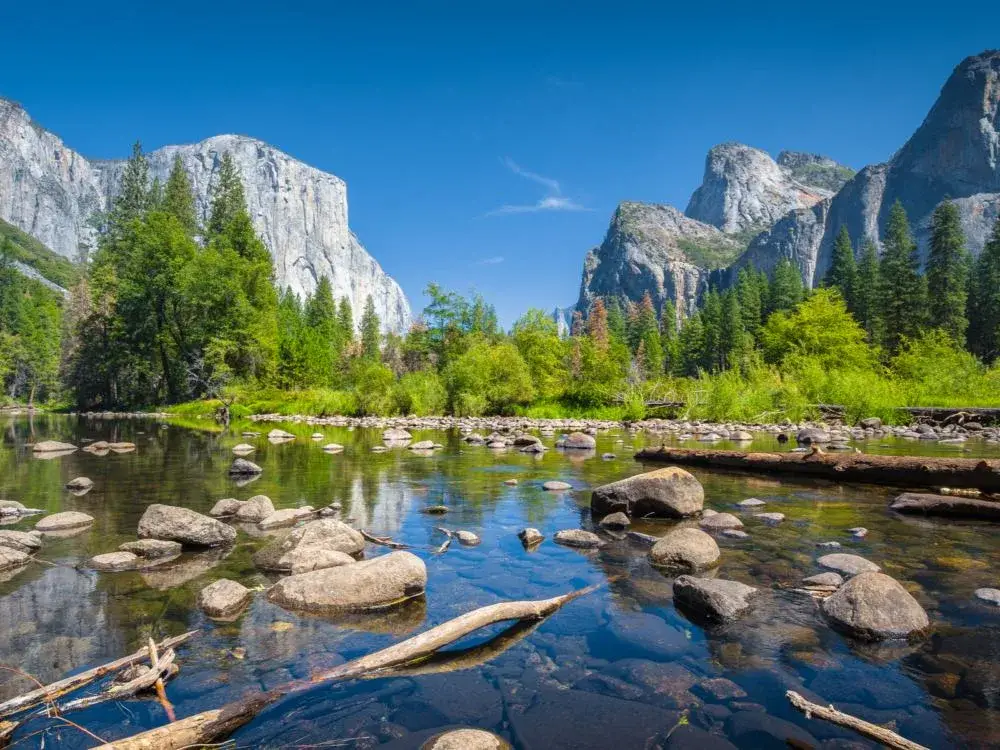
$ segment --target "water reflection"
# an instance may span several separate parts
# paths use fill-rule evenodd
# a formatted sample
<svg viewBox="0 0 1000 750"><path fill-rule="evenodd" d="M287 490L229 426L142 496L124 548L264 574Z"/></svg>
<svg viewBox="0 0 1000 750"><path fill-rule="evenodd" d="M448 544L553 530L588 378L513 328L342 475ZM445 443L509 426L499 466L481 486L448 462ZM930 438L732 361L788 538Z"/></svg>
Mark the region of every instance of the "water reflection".
<svg viewBox="0 0 1000 750"><path fill-rule="evenodd" d="M358 684L323 686L287 697L235 735L239 747L311 745L343 739L356 747L412 747L449 725L474 725L493 730L520 747L625 748L662 745L685 715L684 736L703 746L715 735L744 747L845 741L866 746L856 735L800 716L783 699L787 688L879 723L894 722L898 732L929 747L1000 745L1000 612L972 599L976 587L995 586L1000 544L993 528L972 522L939 522L888 513L891 490L698 471L709 507L741 517L748 539L719 539L723 563L711 574L748 583L765 591L750 614L733 625L704 628L672 606L672 579L647 563L647 547L626 535L595 552L555 546L551 535L562 528L592 529L586 488L642 471L630 452L662 436L618 431L599 435L597 451L550 451L533 455L465 444L457 434L414 433L445 445L427 456L401 447L374 454L381 432L283 425L300 439L273 445L256 425L234 425L228 433L138 420L108 421L38 415L0 423L0 497L53 513L75 509L95 517L93 525L72 538L46 538L35 562L0 580L0 662L16 665L47 681L127 653L147 639L202 628L202 634L180 650L181 673L167 688L180 716L222 704L250 692L301 680L479 606L505 599L543 598L597 582L604 586L539 624L493 630L413 669ZM181 505L206 513L222 497L245 498L266 493L278 508L336 505L357 526L414 546L429 568L427 596L376 616L327 618L290 613L266 601L261 591L274 580L254 567L251 556L274 536L243 530L234 549L191 553L145 570L102 574L75 567L134 538L139 516L153 502ZM934 636L916 645L867 647L848 641L825 625L812 600L791 591L803 577L819 572L817 543L830 541L872 560L907 585L937 624ZM166 721L157 703L139 699L82 711L72 718L108 740ZM197 592L223 576L260 591L244 615L231 623L211 623L195 606ZM75 444L135 442L134 452L82 451L45 461L35 460L25 444L46 438ZM253 444L253 460L265 470L250 486L240 486L226 474L235 444ZM483 543L435 555L441 525L478 533ZM918 442L868 443L866 451L954 454L956 447ZM750 496L786 520L769 526L736 505ZM45 746L89 747L93 740L63 728ZM538 528L547 538L528 552L516 535L525 526ZM9 697L30 686L23 678L2 675L0 696ZM79 475L95 481L91 492L77 497L63 486ZM632 530L659 536L674 524L641 520ZM969 440L966 455L1000 455L997 447ZM549 479L570 482L575 491L554 493L541 488ZM38 517L18 519L6 529L29 530ZM434 504L449 508L444 518L419 512ZM754 449L778 448L772 437L753 442ZM847 530L861 525L870 533L855 540ZM17 745L40 748L43 734ZM345 446L342 454L323 451L329 442ZM42 727L33 721L18 738ZM553 449L557 434L542 438ZM368 557L386 552L369 546Z"/></svg>

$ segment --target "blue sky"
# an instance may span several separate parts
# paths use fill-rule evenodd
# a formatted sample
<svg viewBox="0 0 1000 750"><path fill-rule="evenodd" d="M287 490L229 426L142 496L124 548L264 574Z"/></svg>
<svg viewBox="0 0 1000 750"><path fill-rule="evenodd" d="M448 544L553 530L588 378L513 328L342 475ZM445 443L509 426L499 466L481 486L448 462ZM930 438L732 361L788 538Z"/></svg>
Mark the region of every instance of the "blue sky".
<svg viewBox="0 0 1000 750"><path fill-rule="evenodd" d="M226 132L251 134L348 181L351 227L420 310L427 281L486 295L508 325L525 309L570 304L577 298L584 252L601 241L615 204L627 199L684 205L700 180L706 151L715 143L736 139L776 153L784 148L824 153L855 167L887 159L919 124L951 70L962 58L998 44L995 25L972 22L968 14L913 3L753 4L697 3L679 10L664 3L612 2L319 3L211 2L68 2L6 3L0 54L0 94L22 102L35 119L90 157L123 157L136 137L149 149Z"/></svg>

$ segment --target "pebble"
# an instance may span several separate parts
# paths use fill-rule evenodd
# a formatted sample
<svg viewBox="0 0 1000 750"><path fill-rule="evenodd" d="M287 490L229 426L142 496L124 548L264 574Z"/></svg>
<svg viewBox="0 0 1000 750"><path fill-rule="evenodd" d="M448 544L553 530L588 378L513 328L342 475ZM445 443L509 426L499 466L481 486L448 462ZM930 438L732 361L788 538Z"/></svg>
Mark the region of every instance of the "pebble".
<svg viewBox="0 0 1000 750"><path fill-rule="evenodd" d="M769 512L765 513L758 513L754 514L754 517L763 521L769 524L776 524L785 520L785 514L778 512Z"/></svg>
<svg viewBox="0 0 1000 750"><path fill-rule="evenodd" d="M766 502L761 500L757 498L748 498L738 503L738 506L742 508L749 508L760 507L766 505Z"/></svg>

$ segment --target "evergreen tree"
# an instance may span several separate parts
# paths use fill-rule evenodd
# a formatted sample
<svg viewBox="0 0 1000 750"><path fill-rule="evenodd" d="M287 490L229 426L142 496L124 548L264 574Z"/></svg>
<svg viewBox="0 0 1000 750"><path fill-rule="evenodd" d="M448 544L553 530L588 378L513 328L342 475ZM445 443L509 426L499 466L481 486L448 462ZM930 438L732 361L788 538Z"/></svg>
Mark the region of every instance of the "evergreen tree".
<svg viewBox="0 0 1000 750"><path fill-rule="evenodd" d="M855 310L855 291L857 284L857 265L850 237L846 226L841 226L834 242L830 266L824 279L824 286L838 289L849 310Z"/></svg>
<svg viewBox="0 0 1000 750"><path fill-rule="evenodd" d="M804 299L805 291L800 271L790 259L782 257L778 262L771 277L765 319L775 312L791 309Z"/></svg>
<svg viewBox="0 0 1000 750"><path fill-rule="evenodd" d="M349 345L353 341L355 332L353 314L351 302L347 296L343 296L340 300L337 312L337 332L343 344L341 351Z"/></svg>
<svg viewBox="0 0 1000 750"><path fill-rule="evenodd" d="M920 271L920 262L916 244L913 240L905 210L897 200L890 212L889 222L883 242L883 252L879 268L881 304L885 346L893 353L898 351L903 339L915 337L921 329L927 312L926 282Z"/></svg>
<svg viewBox="0 0 1000 750"><path fill-rule="evenodd" d="M701 311L697 311L684 322L678 337L679 362L676 375L693 377L698 375L699 370L703 369L703 359L705 347L705 331Z"/></svg>
<svg viewBox="0 0 1000 750"><path fill-rule="evenodd" d="M928 309L931 324L942 329L956 342L964 342L968 325L967 310L969 274L969 260L957 206L952 201L944 201L936 208L933 215L930 245L927 267Z"/></svg>
<svg viewBox="0 0 1000 750"><path fill-rule="evenodd" d="M222 235L234 220L242 213L246 213L246 203L243 185L230 154L226 152L222 157L215 184L212 189L212 201L207 229L210 236Z"/></svg>
<svg viewBox="0 0 1000 750"><path fill-rule="evenodd" d="M663 360L662 371L667 374L674 374L680 366L679 357L679 343L676 310L673 303L668 303L663 312L660 323L660 337Z"/></svg>
<svg viewBox="0 0 1000 750"><path fill-rule="evenodd" d="M137 141L133 146L132 152L124 167L117 195L113 201L109 219L109 233L116 237L125 231L130 222L144 216L150 205L150 186L148 161L143 153L141 143Z"/></svg>
<svg viewBox="0 0 1000 750"><path fill-rule="evenodd" d="M768 286L766 275L760 274L749 268L745 267L739 270L735 289L744 328L748 335L755 339L758 335L763 322L764 304Z"/></svg>
<svg viewBox="0 0 1000 750"><path fill-rule="evenodd" d="M364 359L378 361L381 354L381 344L380 321L376 313L372 297L368 295L360 324L361 354Z"/></svg>
<svg viewBox="0 0 1000 750"><path fill-rule="evenodd" d="M315 292L307 298L303 311L305 329L305 343L310 382L317 385L329 385L332 381L336 360L343 349L338 338L337 311L328 277L324 275L319 278Z"/></svg>
<svg viewBox="0 0 1000 750"><path fill-rule="evenodd" d="M608 328L610 336L619 341L625 341L626 337L626 321L621 302L618 296L614 296L606 303Z"/></svg>
<svg viewBox="0 0 1000 750"><path fill-rule="evenodd" d="M719 345L719 365L723 370L739 366L748 347L747 336L744 326L737 292L732 289L723 294L720 324Z"/></svg>
<svg viewBox="0 0 1000 750"><path fill-rule="evenodd" d="M705 295L701 311L701 318L703 341L703 348L699 358L699 367L710 372L714 372L722 368L724 358L721 346L722 340L722 301L718 291L712 289Z"/></svg>
<svg viewBox="0 0 1000 750"><path fill-rule="evenodd" d="M198 225L193 191L189 176L183 165L180 156L176 154L165 188L162 203L162 210L174 216L190 236L194 236L198 230Z"/></svg>
<svg viewBox="0 0 1000 750"><path fill-rule="evenodd" d="M603 351L607 351L610 343L609 324L607 312L602 298L596 298L591 306L587 320L587 334L594 343L597 348Z"/></svg>
<svg viewBox="0 0 1000 750"><path fill-rule="evenodd" d="M646 378L653 378L662 375L664 358L660 335L660 327L650 293L647 290L637 310L636 319L637 336L640 344L637 348L637 359ZM638 352L641 346L641 354Z"/></svg>
<svg viewBox="0 0 1000 750"><path fill-rule="evenodd" d="M881 307L879 296L881 287L879 273L879 261L875 244L868 239L863 246L860 261L858 265L854 295L854 307L853 312L858 322L865 331L869 342L874 345L880 345L882 338Z"/></svg>
<svg viewBox="0 0 1000 750"><path fill-rule="evenodd" d="M968 344L971 351L988 362L993 362L1000 354L1000 218L995 223L990 237L977 260L970 285Z"/></svg>

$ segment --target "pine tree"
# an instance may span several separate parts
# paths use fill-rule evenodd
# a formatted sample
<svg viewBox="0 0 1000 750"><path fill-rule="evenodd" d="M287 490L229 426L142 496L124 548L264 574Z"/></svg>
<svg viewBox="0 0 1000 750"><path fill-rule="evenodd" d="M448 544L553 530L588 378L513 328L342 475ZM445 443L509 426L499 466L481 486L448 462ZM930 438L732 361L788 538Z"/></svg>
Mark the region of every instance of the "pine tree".
<svg viewBox="0 0 1000 750"><path fill-rule="evenodd" d="M745 266L739 270L735 287L744 329L753 339L757 337L763 323L764 297L767 287L767 281L766 277Z"/></svg>
<svg viewBox="0 0 1000 750"><path fill-rule="evenodd" d="M368 295L360 324L361 350L362 357L369 360L376 361L380 358L381 350L381 344L380 321L376 313L372 296Z"/></svg>
<svg viewBox="0 0 1000 750"><path fill-rule="evenodd" d="M165 188L161 209L177 218L189 236L194 236L198 230L198 226L194 196L190 179L178 153L175 157Z"/></svg>
<svg viewBox="0 0 1000 750"><path fill-rule="evenodd" d="M988 362L993 362L1000 354L1000 217L994 225L991 235L977 260L970 285L968 343L970 350Z"/></svg>
<svg viewBox="0 0 1000 750"><path fill-rule="evenodd" d="M606 303L608 327L610 336L618 341L625 341L626 337L626 321L621 302L619 297L614 296Z"/></svg>
<svg viewBox="0 0 1000 750"><path fill-rule="evenodd" d="M931 325L942 329L957 342L964 342L969 321L966 315L968 293L969 259L957 206L952 201L944 201L936 208L933 215L930 245L927 268L928 308Z"/></svg>
<svg viewBox="0 0 1000 750"><path fill-rule="evenodd" d="M893 353L898 351L903 339L915 337L921 329L927 312L926 282L920 271L920 261L916 244L913 240L905 211L900 202L896 201L891 210L885 237L879 271L880 283L880 294L885 346Z"/></svg>
<svg viewBox="0 0 1000 750"><path fill-rule="evenodd" d="M663 351L660 336L660 327L650 293L647 291L638 307L636 323L640 345L642 351L640 355L637 347L637 357L646 378L653 378L663 374Z"/></svg>
<svg viewBox="0 0 1000 750"><path fill-rule="evenodd" d="M609 346L610 341L609 326L607 312L603 300L600 297L596 298L591 306L587 319L587 333L597 348L603 351L607 351Z"/></svg>
<svg viewBox="0 0 1000 750"><path fill-rule="evenodd" d="M858 265L854 295L854 307L852 311L861 326L866 332L870 344L879 345L882 339L881 310L879 299L880 290L879 261L875 244L868 239L863 246L860 261Z"/></svg>
<svg viewBox="0 0 1000 750"><path fill-rule="evenodd" d="M765 318L774 312L792 309L804 299L805 292L801 274L795 264L789 259L783 257L778 262L771 277Z"/></svg>
<svg viewBox="0 0 1000 750"><path fill-rule="evenodd" d="M124 233L130 222L145 215L150 206L150 183L148 162L142 150L141 143L137 141L133 146L132 152L124 167L117 195L113 201L109 219L109 231L114 236L119 236Z"/></svg>
<svg viewBox="0 0 1000 750"><path fill-rule="evenodd" d="M705 296L701 311L701 322L703 330L703 349L699 360L701 368L711 372L721 369L724 359L721 348L722 336L722 301L718 291L711 289Z"/></svg>
<svg viewBox="0 0 1000 750"><path fill-rule="evenodd" d="M222 235L234 220L242 213L246 213L246 203L243 185L230 154L226 152L222 157L215 184L212 189L212 202L207 229L210 236Z"/></svg>
<svg viewBox="0 0 1000 750"><path fill-rule="evenodd" d="M679 357L679 344L676 311L673 303L668 303L664 310L660 323L660 338L663 355L663 365L662 370L667 374L674 374L680 366Z"/></svg>
<svg viewBox="0 0 1000 750"><path fill-rule="evenodd" d="M831 264L824 279L824 286L838 289L849 310L855 310L855 289L857 285L857 265L850 237L846 226L841 226L833 245Z"/></svg>
<svg viewBox="0 0 1000 750"><path fill-rule="evenodd" d="M704 369L703 360L705 345L705 331L700 310L686 319L678 337L679 362L676 373L681 376L696 376L700 370Z"/></svg>
<svg viewBox="0 0 1000 750"><path fill-rule="evenodd" d="M745 330L737 293L732 289L723 294L719 340L719 366L723 369L729 369L739 366L747 347L747 335Z"/></svg>

